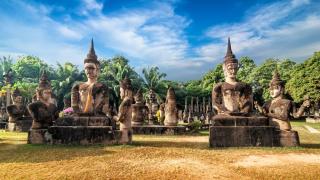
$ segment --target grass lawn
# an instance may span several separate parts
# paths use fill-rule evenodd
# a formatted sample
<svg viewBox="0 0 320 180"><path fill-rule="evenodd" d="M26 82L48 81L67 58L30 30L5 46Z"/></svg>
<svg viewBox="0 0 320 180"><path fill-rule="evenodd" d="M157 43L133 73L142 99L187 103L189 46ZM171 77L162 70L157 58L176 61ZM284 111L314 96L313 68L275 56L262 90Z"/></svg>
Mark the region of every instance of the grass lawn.
<svg viewBox="0 0 320 180"><path fill-rule="evenodd" d="M293 128L299 132L302 147L288 148L240 148L208 149L208 133L204 131L200 135L186 136L156 136L134 135L134 145L102 146L98 145L94 146L90 146L32 145L26 144L27 133L15 133L0 131L0 179L119 179L229 179L320 179L320 134L311 134L302 126L306 123L298 122L292 122Z"/></svg>

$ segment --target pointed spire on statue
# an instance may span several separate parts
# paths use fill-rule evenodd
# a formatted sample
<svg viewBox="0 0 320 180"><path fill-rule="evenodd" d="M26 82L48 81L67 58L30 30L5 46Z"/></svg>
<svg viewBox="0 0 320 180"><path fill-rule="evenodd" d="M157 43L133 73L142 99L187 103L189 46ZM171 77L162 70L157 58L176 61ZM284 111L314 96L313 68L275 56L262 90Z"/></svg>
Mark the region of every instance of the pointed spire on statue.
<svg viewBox="0 0 320 180"><path fill-rule="evenodd" d="M97 59L96 53L95 52L93 39L92 37L89 49L89 51L85 60L84 59L84 63L91 63L100 64L100 63Z"/></svg>
<svg viewBox="0 0 320 180"><path fill-rule="evenodd" d="M235 56L232 51L230 39L230 37L228 37L228 41L227 50L224 61L224 63L230 62L233 63L238 63L238 61L235 57Z"/></svg>
<svg viewBox="0 0 320 180"><path fill-rule="evenodd" d="M269 85L271 86L269 87L279 85L281 86L284 86L284 82L281 78L277 68L276 68L273 73L273 77Z"/></svg>

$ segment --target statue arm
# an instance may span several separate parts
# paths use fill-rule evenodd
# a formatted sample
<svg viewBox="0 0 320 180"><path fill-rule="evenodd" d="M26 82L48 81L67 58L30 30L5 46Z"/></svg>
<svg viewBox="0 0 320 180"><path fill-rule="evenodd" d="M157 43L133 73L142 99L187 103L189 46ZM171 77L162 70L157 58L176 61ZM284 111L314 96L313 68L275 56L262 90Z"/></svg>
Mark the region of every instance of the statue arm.
<svg viewBox="0 0 320 180"><path fill-rule="evenodd" d="M79 103L80 99L79 88L79 84L75 84L72 88L71 93L71 106L74 112L76 113L80 112Z"/></svg>
<svg viewBox="0 0 320 180"><path fill-rule="evenodd" d="M127 99L125 100L120 104L119 108L118 121L122 123L126 121L126 116L131 105L130 100Z"/></svg>
<svg viewBox="0 0 320 180"><path fill-rule="evenodd" d="M242 102L243 100L242 105L243 103L241 110L241 112L246 113L247 113L251 112L252 108L252 103L253 105L252 98L253 100L252 93L252 89L249 85L246 85L245 89L244 87L244 93L242 99L243 97Z"/></svg>
<svg viewBox="0 0 320 180"><path fill-rule="evenodd" d="M305 100L298 110L297 113L292 113L294 118L298 118L302 116L305 111L306 108L310 106L310 101L309 100Z"/></svg>
<svg viewBox="0 0 320 180"><path fill-rule="evenodd" d="M218 111L218 113L224 112L228 112L228 111L224 105L222 103L222 99L221 84L218 84L213 88L212 93L212 104L214 108Z"/></svg>
<svg viewBox="0 0 320 180"><path fill-rule="evenodd" d="M9 105L11 106L7 106L7 109L6 107L9 116L14 117L15 117L19 116L19 112L16 106L14 105Z"/></svg>

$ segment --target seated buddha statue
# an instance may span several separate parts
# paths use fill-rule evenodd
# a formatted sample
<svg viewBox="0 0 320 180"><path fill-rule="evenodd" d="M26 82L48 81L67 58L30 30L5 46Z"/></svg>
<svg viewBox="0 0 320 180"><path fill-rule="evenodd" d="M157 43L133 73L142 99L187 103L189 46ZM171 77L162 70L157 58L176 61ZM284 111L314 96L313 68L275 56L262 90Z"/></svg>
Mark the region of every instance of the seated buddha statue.
<svg viewBox="0 0 320 180"><path fill-rule="evenodd" d="M40 79L39 85L38 86L36 90L36 100L30 104L28 105L28 109L31 116L33 120L31 129L45 129L52 125L54 120L57 118L58 113L57 108L55 104L55 100L52 97L52 90L51 85L46 74L47 73L43 73Z"/></svg>
<svg viewBox="0 0 320 180"><path fill-rule="evenodd" d="M25 116L26 117L30 116L28 111L25 105L23 105L22 99L23 99L21 94L18 88L16 89L15 89L12 95L11 95L13 103L12 105L7 106L7 110L9 117L9 122L13 123L17 121L18 120L23 120Z"/></svg>
<svg viewBox="0 0 320 180"><path fill-rule="evenodd" d="M83 115L87 116L106 115L108 111L109 107L108 88L103 84L97 81L99 76L100 68L100 63L97 59L94 48L93 40L91 40L91 44L89 52L84 62L84 66L85 74L87 78L87 82L81 82L76 84L72 87L71 96L71 106L73 109L75 115Z"/></svg>
<svg viewBox="0 0 320 180"><path fill-rule="evenodd" d="M237 81L236 77L238 69L239 69L239 65L238 61L232 51L231 46L230 39L228 39L228 45L227 52L224 59L223 65L223 69L225 78L225 82L218 83L213 87L212 94L212 102L213 106L217 113L222 115L241 116L245 116L249 115L252 110L252 106L253 100L252 91L251 87L247 84L242 82Z"/></svg>

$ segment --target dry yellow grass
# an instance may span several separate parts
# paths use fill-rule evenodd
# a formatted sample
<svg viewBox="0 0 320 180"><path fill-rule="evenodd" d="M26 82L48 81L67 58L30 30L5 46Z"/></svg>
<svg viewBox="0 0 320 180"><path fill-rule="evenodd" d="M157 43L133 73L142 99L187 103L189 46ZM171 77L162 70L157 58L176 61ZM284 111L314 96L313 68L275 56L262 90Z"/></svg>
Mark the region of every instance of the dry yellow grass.
<svg viewBox="0 0 320 180"><path fill-rule="evenodd" d="M0 179L237 179L320 179L320 134L311 134L298 125L293 127L299 131L302 147L296 148L244 148L208 149L208 136L146 136L138 135L134 136L134 144L130 146L62 146L38 145L30 145L26 144L26 133L18 133L0 132ZM272 163L266 163L267 160Z"/></svg>

